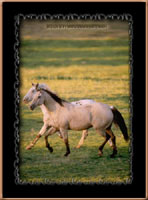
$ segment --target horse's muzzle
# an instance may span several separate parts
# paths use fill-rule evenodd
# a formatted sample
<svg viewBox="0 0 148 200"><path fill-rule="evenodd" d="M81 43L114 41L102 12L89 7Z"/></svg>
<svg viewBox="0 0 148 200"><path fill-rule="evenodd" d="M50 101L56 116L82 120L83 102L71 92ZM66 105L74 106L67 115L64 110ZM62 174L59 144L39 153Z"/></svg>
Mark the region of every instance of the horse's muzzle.
<svg viewBox="0 0 148 200"><path fill-rule="evenodd" d="M24 98L23 101L26 105L28 103L27 99Z"/></svg>
<svg viewBox="0 0 148 200"><path fill-rule="evenodd" d="M27 104L28 102L25 100L23 100L23 103Z"/></svg>

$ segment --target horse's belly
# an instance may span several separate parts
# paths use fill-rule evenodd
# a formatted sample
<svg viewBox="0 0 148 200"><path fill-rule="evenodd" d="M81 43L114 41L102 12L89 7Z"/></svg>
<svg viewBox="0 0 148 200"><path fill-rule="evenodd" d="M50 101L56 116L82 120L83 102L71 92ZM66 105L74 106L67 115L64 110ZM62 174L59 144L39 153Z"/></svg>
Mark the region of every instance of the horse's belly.
<svg viewBox="0 0 148 200"><path fill-rule="evenodd" d="M84 130L89 128L93 126L89 123L91 122L85 122L87 121L84 122L82 118L81 120L77 120L70 122L69 127L69 129L74 130Z"/></svg>

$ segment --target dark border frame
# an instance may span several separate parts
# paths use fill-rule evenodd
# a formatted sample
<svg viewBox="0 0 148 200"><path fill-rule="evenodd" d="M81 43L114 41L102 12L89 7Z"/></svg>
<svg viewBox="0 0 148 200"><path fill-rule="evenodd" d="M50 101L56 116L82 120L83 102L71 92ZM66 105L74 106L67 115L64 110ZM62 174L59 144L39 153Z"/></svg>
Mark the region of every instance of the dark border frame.
<svg viewBox="0 0 148 200"><path fill-rule="evenodd" d="M133 180L131 184L127 185L122 184L118 185L109 184L101 185L94 184L92 185L83 185L85 184L77 185L47 185L42 184L38 185L16 185L15 181L14 181L18 174L18 170L15 164L15 174L14 171L14 160L19 163L14 150L19 140L18 134L19 118L18 119L19 112L18 108L19 100L19 93L17 89L19 86L19 73L15 67L19 65L19 56L17 52L14 54L15 48L19 47L19 42L16 42L16 34L14 26L14 18L20 13L27 16L31 13L36 13L41 16L42 13L47 13L47 5L49 5L49 12L56 15L60 13L69 16L69 13L85 14L89 12L89 15L95 14L99 12L112 17L112 13L117 13L117 16L123 16L123 13L128 13L128 15L124 14L124 16L132 16L133 22L133 41L132 45L133 59L133 66L132 70L133 76L132 83L133 105L133 116L132 120L133 128L133 132L145 132L145 120L143 116L145 116L145 110L143 100L145 101L145 67L138 69L138 64L144 66L145 66L145 20L144 16L145 12L145 3L102 3L98 2L88 3L61 3L3 3L3 53L3 109L3 161L3 191L4 197L79 197L122 197L145 197L145 145L144 141L145 137L138 137L138 135L134 135L133 146L133 161L132 166L133 170ZM142 164L138 166L138 171L136 167L137 163L141 160ZM11 99L10 104L6 105L7 99ZM137 46L140 48L141 54L137 51ZM139 18L139 11L143 11L141 14ZM11 134L14 129L15 135ZM141 75L142 80L138 81ZM7 59L7 55L10 55L9 59ZM140 92L136 89L140 87ZM140 187L136 190L140 182ZM15 138L16 142L12 144ZM136 31L141 28L140 32ZM141 39L139 43L138 37ZM138 98L139 94L142 98ZM140 108L136 106L140 104ZM9 159L7 155L11 155ZM17 24L18 23L17 19L15 18ZM105 7L108 5L108 9ZM121 10L125 10L122 13ZM13 66L11 68L7 66ZM143 119L143 122L139 121ZM137 146L139 147L137 152ZM14 101L15 103L15 109L14 106ZM59 5L58 10L57 5ZM11 189L7 190L11 187ZM75 192L79 192L79 194Z"/></svg>
<svg viewBox="0 0 148 200"><path fill-rule="evenodd" d="M133 76L132 69L133 60L132 55L132 49L133 29L132 25L133 23L132 16L129 14L118 15L116 14L107 15L101 14L90 15L88 14L80 15L74 14L64 15L60 14L54 15L44 14L38 15L32 14L26 15L20 14L16 16L15 17L15 23L14 21L15 29L15 41L14 48L15 54L14 52L15 60L15 77L16 79L14 85L15 92L14 93L15 98L14 102L15 106L16 119L14 123L15 133L15 139L14 141L15 145L15 149L14 149L16 157L14 164L15 183L18 184L32 184L30 185L36 184L40 185L41 183L37 183L37 182L33 183L25 182L19 179L20 174L19 173L19 141L19 125L20 121L19 116L19 101L20 97L19 92L19 86L20 82L19 77L20 55L19 46L21 42L19 38L20 27L23 20L38 20L42 21L49 20L90 20L94 21L95 20L99 21L106 20L117 20L121 22L122 24L122 21L127 21L129 26L129 50L130 48L129 55L130 76L131 83L132 81L132 74ZM130 140L130 148L129 150L131 167L130 170L130 181L126 181L128 182L123 184L131 184L132 182L133 177L132 170L132 156L133 136L131 133ZM132 105L133 101L132 96L132 83L130 86L130 119L131 123L130 128L132 129ZM47 181L46 184L42 183L44 185L52 185L55 183L51 183ZM106 184L121 184L117 182L113 183L109 182L105 183L102 184ZM102 183L101 182L91 183L92 185L94 184L101 185ZM71 185L75 185L77 183L70 183ZM86 182L82 184L86 185ZM69 183L65 183L63 184L67 184ZM83 183L79 183L80 185ZM132 134L132 130L131 131Z"/></svg>

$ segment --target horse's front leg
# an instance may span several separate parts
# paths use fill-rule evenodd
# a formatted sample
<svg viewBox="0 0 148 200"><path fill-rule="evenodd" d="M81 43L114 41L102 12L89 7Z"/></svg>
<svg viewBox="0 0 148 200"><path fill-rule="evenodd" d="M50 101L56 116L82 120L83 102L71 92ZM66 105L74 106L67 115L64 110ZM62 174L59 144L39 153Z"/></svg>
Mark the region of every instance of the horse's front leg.
<svg viewBox="0 0 148 200"><path fill-rule="evenodd" d="M70 149L68 139L68 131L66 129L62 129L61 127L60 131L62 135L64 142L66 146L66 154L65 152L64 156L68 156L70 153Z"/></svg>
<svg viewBox="0 0 148 200"><path fill-rule="evenodd" d="M47 132L45 136L45 142L46 146L51 153L53 152L53 149L48 142L48 136L51 135L52 135L57 132L57 129L53 127L51 127Z"/></svg>
<svg viewBox="0 0 148 200"><path fill-rule="evenodd" d="M46 124L44 124L37 136L35 138L30 144L30 145L27 146L26 149L29 150L33 147L42 135L47 131L48 125Z"/></svg>
<svg viewBox="0 0 148 200"><path fill-rule="evenodd" d="M77 146L76 147L76 148L80 148L81 144L82 146L84 142L84 138L85 140L88 135L88 130L83 130L81 139L80 140Z"/></svg>

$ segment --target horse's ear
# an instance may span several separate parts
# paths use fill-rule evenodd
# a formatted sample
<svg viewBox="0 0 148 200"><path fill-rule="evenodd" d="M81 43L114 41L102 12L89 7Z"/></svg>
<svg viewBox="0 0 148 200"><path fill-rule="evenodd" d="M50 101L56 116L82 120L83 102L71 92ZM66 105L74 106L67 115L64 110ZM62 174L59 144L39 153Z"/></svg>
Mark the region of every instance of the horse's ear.
<svg viewBox="0 0 148 200"><path fill-rule="evenodd" d="M39 91L40 90L38 86L39 86L39 83L37 83L36 86L36 90Z"/></svg>
<svg viewBox="0 0 148 200"><path fill-rule="evenodd" d="M34 82L33 84L32 82L32 86L35 86Z"/></svg>

